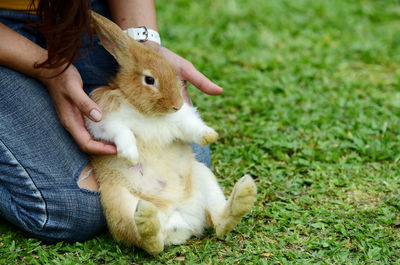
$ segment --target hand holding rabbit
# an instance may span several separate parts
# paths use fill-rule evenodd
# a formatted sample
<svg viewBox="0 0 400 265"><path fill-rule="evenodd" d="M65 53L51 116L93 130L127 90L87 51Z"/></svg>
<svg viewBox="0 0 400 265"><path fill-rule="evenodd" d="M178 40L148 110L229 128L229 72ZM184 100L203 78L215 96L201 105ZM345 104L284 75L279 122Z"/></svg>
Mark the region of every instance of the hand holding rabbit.
<svg viewBox="0 0 400 265"><path fill-rule="evenodd" d="M83 151L92 154L116 154L116 149L114 145L104 143L104 142L94 140L92 136L88 132L84 124L83 115L84 115L94 121L100 121L102 117L102 113L99 106L87 96L82 87L83 86L81 77L77 69L71 64L64 72L52 78L42 77L41 80L46 86L51 96L60 121L64 127L72 136Z"/></svg>

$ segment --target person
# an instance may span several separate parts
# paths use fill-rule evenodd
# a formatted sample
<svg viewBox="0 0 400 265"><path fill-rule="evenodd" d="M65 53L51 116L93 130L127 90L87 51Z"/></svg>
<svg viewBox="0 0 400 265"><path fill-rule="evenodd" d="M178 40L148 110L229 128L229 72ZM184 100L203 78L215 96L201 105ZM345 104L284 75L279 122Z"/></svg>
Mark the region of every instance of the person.
<svg viewBox="0 0 400 265"><path fill-rule="evenodd" d="M101 109L89 98L88 93L98 86L105 85L117 70L117 65L113 58L100 45L97 36L92 36L89 24L89 9L110 18L123 29L134 28L142 26L157 32L158 30L154 0L77 0L73 1L51 0L32 1L24 0L0 1L0 215L9 221L35 237L48 242L85 240L103 231L106 227L99 199L98 185L90 169L89 154L115 155L117 151L115 145L98 141L92 138L84 126L83 115L97 122L102 118ZM150 47L165 57L175 68L179 77L190 82L206 94L215 95L222 93L222 89L204 76L189 62L158 43L151 41L145 41L141 43ZM209 151L195 146L194 150L199 160L209 164ZM187 99L186 88L183 93Z"/></svg>

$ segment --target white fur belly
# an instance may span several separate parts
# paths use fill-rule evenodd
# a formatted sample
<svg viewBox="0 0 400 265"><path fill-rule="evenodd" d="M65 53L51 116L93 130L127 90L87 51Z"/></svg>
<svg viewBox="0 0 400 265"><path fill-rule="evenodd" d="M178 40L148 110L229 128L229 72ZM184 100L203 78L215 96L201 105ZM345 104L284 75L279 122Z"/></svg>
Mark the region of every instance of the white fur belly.
<svg viewBox="0 0 400 265"><path fill-rule="evenodd" d="M178 143L171 144L167 146L154 146L151 148L138 140L139 158L139 164L129 166L127 175L130 175L130 182L135 186L137 186L142 193L149 194L168 200L177 201L182 201L185 196L191 196L186 192L190 192L192 184L191 176L192 172L193 156L192 151L190 146L184 144Z"/></svg>
<svg viewBox="0 0 400 265"><path fill-rule="evenodd" d="M140 161L138 164L130 166L124 170L126 177L131 184L132 187L146 198L153 198L157 201L164 202L170 207L169 205L177 203L185 199L185 195L187 188L187 181L177 173L172 170L165 168L162 170L155 169L147 164ZM158 207L157 203L155 203Z"/></svg>
<svg viewBox="0 0 400 265"><path fill-rule="evenodd" d="M186 242L190 237L195 236L200 236L203 232L207 225L205 215L205 205L203 204L204 200L202 199L201 194L197 193L188 201L186 203L178 204L172 209L168 212L159 212L159 216L163 229L162 227L163 232L165 245L173 245L182 244Z"/></svg>

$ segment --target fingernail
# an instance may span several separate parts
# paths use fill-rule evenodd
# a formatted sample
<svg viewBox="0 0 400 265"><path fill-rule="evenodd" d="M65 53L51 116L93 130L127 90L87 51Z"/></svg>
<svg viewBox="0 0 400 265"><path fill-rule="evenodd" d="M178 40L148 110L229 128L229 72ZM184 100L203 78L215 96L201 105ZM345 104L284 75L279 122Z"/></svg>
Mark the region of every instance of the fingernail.
<svg viewBox="0 0 400 265"><path fill-rule="evenodd" d="M108 150L110 153L115 154L117 153L117 151L115 147L109 147Z"/></svg>
<svg viewBox="0 0 400 265"><path fill-rule="evenodd" d="M92 109L89 114L92 119L96 121L100 121L102 117L100 112L96 109Z"/></svg>

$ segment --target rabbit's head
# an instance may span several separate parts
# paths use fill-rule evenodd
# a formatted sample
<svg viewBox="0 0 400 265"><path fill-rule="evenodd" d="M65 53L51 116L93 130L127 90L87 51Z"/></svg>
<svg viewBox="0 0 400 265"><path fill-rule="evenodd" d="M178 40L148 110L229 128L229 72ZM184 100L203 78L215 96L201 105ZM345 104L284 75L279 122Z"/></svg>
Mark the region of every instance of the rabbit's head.
<svg viewBox="0 0 400 265"><path fill-rule="evenodd" d="M120 89L124 98L138 111L144 115L156 115L172 113L180 109L183 104L182 91L182 85L172 65L163 57L157 53L134 40L126 34L114 23L108 19L94 12L91 11L92 25L104 48L114 56L120 67L111 87L115 89Z"/></svg>

